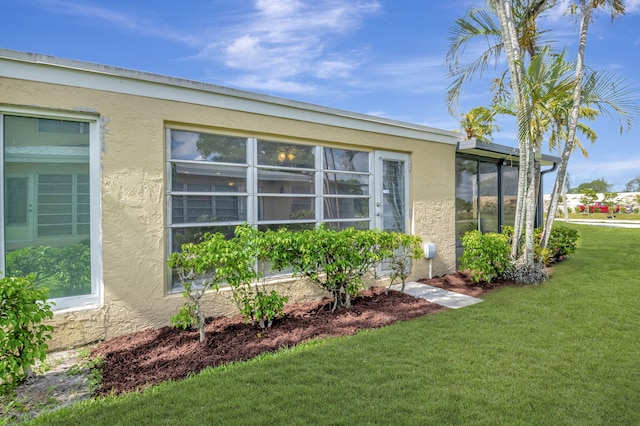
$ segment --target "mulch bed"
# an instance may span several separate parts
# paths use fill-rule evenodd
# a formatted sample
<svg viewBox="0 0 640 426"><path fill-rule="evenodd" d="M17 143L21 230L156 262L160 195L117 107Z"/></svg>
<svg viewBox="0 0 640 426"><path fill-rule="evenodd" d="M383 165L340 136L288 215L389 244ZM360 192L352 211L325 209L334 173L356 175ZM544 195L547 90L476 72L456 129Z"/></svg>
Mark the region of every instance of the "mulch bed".
<svg viewBox="0 0 640 426"><path fill-rule="evenodd" d="M316 302L291 304L285 307L285 318L275 320L272 327L264 330L244 324L241 316L208 318L206 327L207 341L200 344L197 330L186 331L169 327L140 331L103 342L94 349L93 356L99 355L104 361L101 367L102 381L98 394L115 394L140 390L163 381L182 379L207 367L237 361L247 360L263 353L272 352L316 338L351 335L362 329L377 328L447 309L442 306L395 291L390 291L386 295L383 287L374 287L365 291L352 302L352 308L339 310L331 314L331 300L325 299ZM419 281L435 286L477 297L488 291L510 283L497 283L488 288L474 285L465 274L456 273Z"/></svg>

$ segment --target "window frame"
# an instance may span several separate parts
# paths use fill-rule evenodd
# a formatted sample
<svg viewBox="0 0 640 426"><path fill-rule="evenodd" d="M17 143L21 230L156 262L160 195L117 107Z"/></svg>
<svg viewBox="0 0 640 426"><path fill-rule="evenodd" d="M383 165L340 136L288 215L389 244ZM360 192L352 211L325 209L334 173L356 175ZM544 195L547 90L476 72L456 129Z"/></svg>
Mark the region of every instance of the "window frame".
<svg viewBox="0 0 640 426"><path fill-rule="evenodd" d="M104 291L101 230L101 196L100 179L101 175L100 160L100 117L96 115L70 112L43 111L26 108L1 106L0 111L0 183L4 188L5 182L4 116L15 116L36 119L37 124L41 119L74 121L87 124L80 125L79 129L88 127L89 145L89 211L90 217L89 227L91 262L91 290L90 294L48 299L54 303L53 309L54 313L100 308L104 302ZM0 193L0 277L4 277L5 263L5 195L3 189Z"/></svg>
<svg viewBox="0 0 640 426"><path fill-rule="evenodd" d="M315 226L325 223L329 226L341 228L352 224L357 227L366 226L368 230L376 227L374 203L375 194L374 185L374 149L347 149L305 141L280 140L271 138L266 139L256 136L239 136L246 139L246 163L228 163L212 161L172 159L172 132L188 132L223 136L233 136L227 133L171 126L166 126L165 130L166 180L166 241L167 259L172 252L174 244L173 237L176 229L220 228L222 232L224 227L233 227L245 222L259 228L284 225ZM173 197L188 194L188 192L173 191L173 179L172 172L174 164L190 162L212 167L221 166L246 167L246 192L236 193L247 197L246 212L246 219L235 221L173 223ZM314 155L313 168L308 164L298 167L289 165L283 160L283 164L260 164L258 157L259 144L265 142L299 147L303 146L312 148L305 151ZM265 177L264 171L307 173L313 176L314 181L310 185L310 193L277 191L263 192L260 179ZM264 218L264 209L265 199L291 199L292 214L296 206L309 204L313 205L314 214L312 218L286 219ZM366 171L342 170L338 168L329 168L324 156L327 149L356 152L366 154ZM339 194L325 191L325 175L362 176L367 186L367 194ZM330 199L345 203L354 200L365 200L369 214L365 217L325 218L325 202ZM167 290L169 294L178 292L182 289L175 285L171 272L168 268ZM213 195L200 192L193 195Z"/></svg>

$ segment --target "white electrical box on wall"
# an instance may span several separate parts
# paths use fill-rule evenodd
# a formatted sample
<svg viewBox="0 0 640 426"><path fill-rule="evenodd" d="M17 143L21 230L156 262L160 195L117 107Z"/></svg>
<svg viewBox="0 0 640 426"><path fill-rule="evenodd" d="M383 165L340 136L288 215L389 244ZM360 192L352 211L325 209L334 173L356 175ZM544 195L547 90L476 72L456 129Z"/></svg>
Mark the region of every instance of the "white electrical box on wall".
<svg viewBox="0 0 640 426"><path fill-rule="evenodd" d="M436 245L433 243L425 243L423 247L424 251L424 257L428 259L431 259L435 257L436 253Z"/></svg>

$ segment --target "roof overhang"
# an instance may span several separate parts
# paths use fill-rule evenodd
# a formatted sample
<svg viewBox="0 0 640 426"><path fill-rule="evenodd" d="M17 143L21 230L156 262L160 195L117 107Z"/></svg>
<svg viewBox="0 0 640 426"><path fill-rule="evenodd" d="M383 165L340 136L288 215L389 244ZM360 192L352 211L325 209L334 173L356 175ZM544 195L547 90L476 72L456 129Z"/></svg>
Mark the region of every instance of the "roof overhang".
<svg viewBox="0 0 640 426"><path fill-rule="evenodd" d="M474 139L458 141L457 152L475 156L500 160L511 161L515 163L519 162L520 152L518 148L517 148L491 143L483 143L474 138ZM560 158L558 157L546 154L541 154L541 165L546 166L554 166L560 162Z"/></svg>
<svg viewBox="0 0 640 426"><path fill-rule="evenodd" d="M0 77L4 77L99 90L173 101L190 103L313 123L383 134L451 145L455 145L461 138L460 133L436 128L363 114L234 89L211 84L139 71L86 62L0 48Z"/></svg>

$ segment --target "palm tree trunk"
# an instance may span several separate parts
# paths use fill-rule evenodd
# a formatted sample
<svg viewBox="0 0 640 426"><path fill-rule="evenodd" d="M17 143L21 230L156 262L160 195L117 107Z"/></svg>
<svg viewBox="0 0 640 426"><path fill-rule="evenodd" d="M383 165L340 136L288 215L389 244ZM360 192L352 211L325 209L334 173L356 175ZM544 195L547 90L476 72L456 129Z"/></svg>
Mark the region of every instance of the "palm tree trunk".
<svg viewBox="0 0 640 426"><path fill-rule="evenodd" d="M534 236L535 218L537 202L536 177L535 152L533 148L533 144L529 143L527 147L527 156L528 160L527 169L527 182L526 199L525 222L524 236L525 240L524 250L522 258L524 259L524 265L533 265L535 256L534 243Z"/></svg>
<svg viewBox="0 0 640 426"><path fill-rule="evenodd" d="M523 93L524 69L523 53L520 47L518 36L515 26L511 4L509 0L490 0L491 4L494 8L500 24L505 51L511 79L511 83L516 110L518 129L528 129L529 118L521 112L526 111L526 98ZM524 136L519 142L520 152L518 193L516 207L516 215L514 223L514 231L511 256L514 261L519 258L522 245L522 234L525 233L525 240L529 232L527 228L527 212L529 208L527 200L529 185L529 164L532 160L529 155L530 143L530 136ZM529 132L519 132L519 134L529 134Z"/></svg>
<svg viewBox="0 0 640 426"><path fill-rule="evenodd" d="M566 191L567 189L566 178L564 182L563 182L561 194L563 202L564 214L564 220L565 222L569 222L568 202L567 197Z"/></svg>
<svg viewBox="0 0 640 426"><path fill-rule="evenodd" d="M589 25L592 18L592 13L597 4L597 0L590 0L585 3L581 3L581 21L578 54L576 68L575 84L573 96L573 104L569 119L569 126L567 139L562 154L555 181L542 237L540 243L541 247L546 247L548 244L553 224L554 216L550 213L555 211L558 205L559 195L565 180L570 156L574 145L581 103L582 89L582 81L584 70L584 57Z"/></svg>

